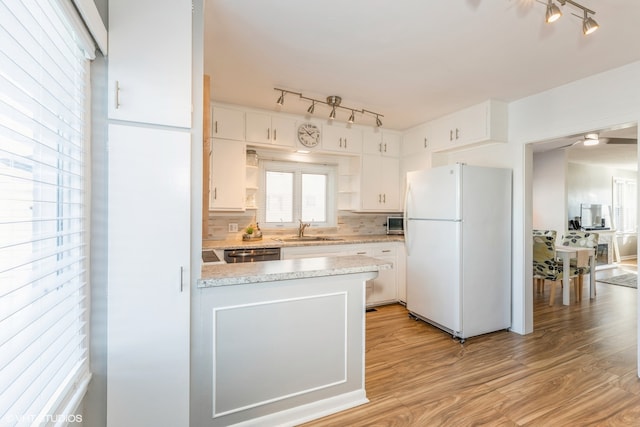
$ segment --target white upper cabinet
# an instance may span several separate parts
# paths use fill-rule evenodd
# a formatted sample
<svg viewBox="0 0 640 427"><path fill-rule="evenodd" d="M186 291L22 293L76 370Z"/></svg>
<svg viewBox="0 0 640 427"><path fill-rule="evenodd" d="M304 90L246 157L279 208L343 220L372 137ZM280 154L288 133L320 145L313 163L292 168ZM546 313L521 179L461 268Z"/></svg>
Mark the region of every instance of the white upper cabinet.
<svg viewBox="0 0 640 427"><path fill-rule="evenodd" d="M109 0L108 108L108 117L111 119L187 128L191 128L192 101L192 2L188 0L174 0L170 2L163 2L160 8L156 0Z"/></svg>
<svg viewBox="0 0 640 427"><path fill-rule="evenodd" d="M290 147L294 147L296 138L296 120L284 117L276 116L272 116L267 114L251 112L246 112L246 141L250 143L256 143L276 145Z"/></svg>
<svg viewBox="0 0 640 427"><path fill-rule="evenodd" d="M433 141L432 150L437 151L448 150L484 142L507 142L507 104L499 101L490 100L462 110L431 122L433 134Z"/></svg>
<svg viewBox="0 0 640 427"><path fill-rule="evenodd" d="M244 143L231 140L213 138L211 146L211 173L210 196L210 209L221 211L244 211L245 207L246 183L246 147Z"/></svg>
<svg viewBox="0 0 640 427"><path fill-rule="evenodd" d="M399 159L394 157L383 156L379 154L363 154L361 162L361 211L389 212L394 212L401 209Z"/></svg>
<svg viewBox="0 0 640 427"><path fill-rule="evenodd" d="M400 144L401 138L400 134L395 133L388 131L383 131L378 128L371 128L363 131L363 153L374 154L378 153L385 156L398 157L400 156Z"/></svg>
<svg viewBox="0 0 640 427"><path fill-rule="evenodd" d="M402 153L403 157L428 152L431 148L431 129L428 124L422 124L405 132L402 138Z"/></svg>
<svg viewBox="0 0 640 427"><path fill-rule="evenodd" d="M211 136L217 138L229 139L241 141L245 140L244 133L245 115L244 111L216 106L212 106L212 117Z"/></svg>
<svg viewBox="0 0 640 427"><path fill-rule="evenodd" d="M333 122L322 127L322 149L326 151L346 153L356 154L360 154L362 151L363 140L362 131L359 129L348 127L344 123Z"/></svg>

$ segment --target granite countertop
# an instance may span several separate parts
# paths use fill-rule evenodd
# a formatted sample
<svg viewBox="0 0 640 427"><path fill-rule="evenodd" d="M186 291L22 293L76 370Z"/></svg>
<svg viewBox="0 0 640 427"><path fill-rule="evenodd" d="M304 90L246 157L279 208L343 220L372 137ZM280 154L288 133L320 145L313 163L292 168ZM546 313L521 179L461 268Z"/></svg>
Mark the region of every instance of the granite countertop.
<svg viewBox="0 0 640 427"><path fill-rule="evenodd" d="M236 249L249 248L272 247L293 247L306 246L329 245L348 244L371 243L398 242L404 241L404 236L400 235L345 235L320 234L316 235L328 240L296 241L283 241L283 239L291 237L291 235L283 236L279 235L265 236L260 240L244 241L236 239L222 240L203 240L203 249ZM314 235L310 234L308 237Z"/></svg>
<svg viewBox="0 0 640 427"><path fill-rule="evenodd" d="M202 268L202 275L196 284L200 288L257 283L317 277L322 277L378 271L392 268L391 262L360 255L352 256L306 258L248 263L208 265Z"/></svg>

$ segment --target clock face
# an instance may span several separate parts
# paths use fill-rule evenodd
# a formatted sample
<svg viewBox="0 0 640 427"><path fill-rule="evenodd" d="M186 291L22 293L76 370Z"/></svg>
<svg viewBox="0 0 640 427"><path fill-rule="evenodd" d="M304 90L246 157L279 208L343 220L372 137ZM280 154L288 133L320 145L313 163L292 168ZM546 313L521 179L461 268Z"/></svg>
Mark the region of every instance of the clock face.
<svg viewBox="0 0 640 427"><path fill-rule="evenodd" d="M310 123L302 123L298 128L298 139L300 143L307 147L312 148L317 146L319 142L320 138L320 130L316 124Z"/></svg>

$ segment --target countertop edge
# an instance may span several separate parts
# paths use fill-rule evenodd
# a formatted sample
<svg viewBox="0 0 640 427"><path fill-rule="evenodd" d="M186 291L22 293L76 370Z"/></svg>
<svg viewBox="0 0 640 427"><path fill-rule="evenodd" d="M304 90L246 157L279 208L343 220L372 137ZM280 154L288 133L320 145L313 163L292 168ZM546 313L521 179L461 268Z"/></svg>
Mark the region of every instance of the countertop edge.
<svg viewBox="0 0 640 427"><path fill-rule="evenodd" d="M362 255L352 256L320 257L283 260L252 263L228 264L213 265L204 267L202 271L202 276L197 282L197 287L202 288L260 283L319 277L324 277L371 272L392 268L392 264L386 261Z"/></svg>

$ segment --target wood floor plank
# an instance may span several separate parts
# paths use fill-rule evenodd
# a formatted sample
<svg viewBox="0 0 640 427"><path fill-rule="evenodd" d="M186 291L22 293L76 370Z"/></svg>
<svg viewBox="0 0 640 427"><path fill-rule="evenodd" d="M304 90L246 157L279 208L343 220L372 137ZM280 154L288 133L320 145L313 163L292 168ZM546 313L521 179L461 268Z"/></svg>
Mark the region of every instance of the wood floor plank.
<svg viewBox="0 0 640 427"><path fill-rule="evenodd" d="M525 336L503 331L472 338L461 344L449 335L423 322L410 319L405 307L398 304L380 307L366 314L366 390L370 403L310 422L306 426L535 426L640 426L640 381L637 374L637 306L635 289L598 283L598 293L595 299L585 298L568 306L561 305L561 295L554 306L548 306L549 289L534 296L534 332Z"/></svg>

